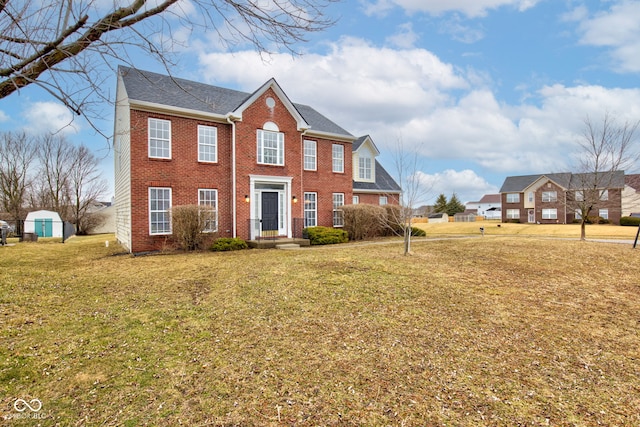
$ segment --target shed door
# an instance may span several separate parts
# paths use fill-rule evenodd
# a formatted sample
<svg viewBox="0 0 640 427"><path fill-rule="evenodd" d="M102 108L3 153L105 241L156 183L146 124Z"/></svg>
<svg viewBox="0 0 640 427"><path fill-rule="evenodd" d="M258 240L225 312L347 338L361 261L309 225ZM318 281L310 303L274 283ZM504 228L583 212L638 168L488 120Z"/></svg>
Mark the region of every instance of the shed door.
<svg viewBox="0 0 640 427"><path fill-rule="evenodd" d="M53 233L52 232L52 224L53 222L51 218L47 218L43 219L35 219L34 222L35 230L34 230L39 237L52 237Z"/></svg>

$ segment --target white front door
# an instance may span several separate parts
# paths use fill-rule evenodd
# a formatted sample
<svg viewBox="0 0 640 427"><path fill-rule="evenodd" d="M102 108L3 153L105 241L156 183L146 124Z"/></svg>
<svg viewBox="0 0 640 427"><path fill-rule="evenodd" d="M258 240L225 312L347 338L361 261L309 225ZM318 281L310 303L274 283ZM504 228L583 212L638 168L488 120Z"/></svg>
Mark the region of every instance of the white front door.
<svg viewBox="0 0 640 427"><path fill-rule="evenodd" d="M531 209L528 212L528 222L531 223L535 223L535 210Z"/></svg>

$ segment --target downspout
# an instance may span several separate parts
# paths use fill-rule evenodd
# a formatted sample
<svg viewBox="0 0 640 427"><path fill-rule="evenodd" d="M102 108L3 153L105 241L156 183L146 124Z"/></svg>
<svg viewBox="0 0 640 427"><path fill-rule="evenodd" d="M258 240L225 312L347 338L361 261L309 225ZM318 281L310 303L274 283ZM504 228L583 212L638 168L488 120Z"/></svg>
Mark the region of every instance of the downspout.
<svg viewBox="0 0 640 427"><path fill-rule="evenodd" d="M299 197L298 201L304 206L304 159L305 155L304 150L304 138L307 133L308 127L301 132L301 149L300 182L300 189L301 193L296 197ZM294 223L293 214L293 210L294 208L292 204L290 227L292 227L291 233L293 238L294 229L293 228ZM317 161L317 141L316 143L316 163ZM304 213L302 216L304 222ZM302 223L302 227L304 228L304 223Z"/></svg>
<svg viewBox="0 0 640 427"><path fill-rule="evenodd" d="M232 167L232 230L232 236L233 238L237 237L237 199L236 166L236 132L235 121L233 121L231 116L227 116L227 122L231 125L232 129L232 157L231 161Z"/></svg>

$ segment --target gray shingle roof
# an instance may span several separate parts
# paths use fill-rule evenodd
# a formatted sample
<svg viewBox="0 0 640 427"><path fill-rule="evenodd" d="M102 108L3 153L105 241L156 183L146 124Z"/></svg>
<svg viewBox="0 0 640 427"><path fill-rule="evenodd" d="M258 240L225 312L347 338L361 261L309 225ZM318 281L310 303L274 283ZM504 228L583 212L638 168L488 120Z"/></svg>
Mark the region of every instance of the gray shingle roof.
<svg viewBox="0 0 640 427"><path fill-rule="evenodd" d="M375 176L376 180L375 183L354 181L353 184L353 189L356 193L359 190L385 192L397 193L401 192L401 188L376 159L375 164Z"/></svg>
<svg viewBox="0 0 640 427"><path fill-rule="evenodd" d="M224 116L238 108L252 94L234 90L201 83L128 67L120 66L119 71L129 98L134 100L193 110ZM294 107L310 126L312 130L327 133L353 137L350 133L309 106L293 103Z"/></svg>

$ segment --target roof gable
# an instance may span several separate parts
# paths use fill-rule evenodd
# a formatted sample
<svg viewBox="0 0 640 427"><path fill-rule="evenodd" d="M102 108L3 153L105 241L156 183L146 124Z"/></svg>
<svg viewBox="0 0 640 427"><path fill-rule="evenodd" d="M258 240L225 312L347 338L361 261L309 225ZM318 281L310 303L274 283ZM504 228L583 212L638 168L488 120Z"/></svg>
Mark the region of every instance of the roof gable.
<svg viewBox="0 0 640 427"><path fill-rule="evenodd" d="M274 78L272 78L264 84L243 101L231 114L232 116L241 120L244 110L255 103L262 95L270 89L274 92L294 119L296 120L298 130L303 131L309 129L310 126L291 101Z"/></svg>
<svg viewBox="0 0 640 427"><path fill-rule="evenodd" d="M366 135L358 138L353 142L353 151L358 152L362 148L368 148L376 156L380 155L380 152L370 136L371 135Z"/></svg>

